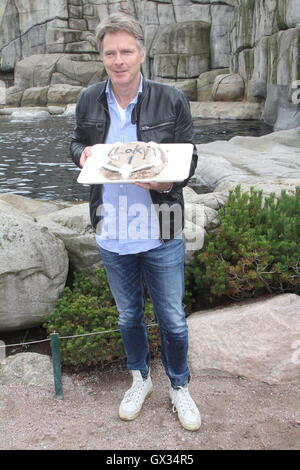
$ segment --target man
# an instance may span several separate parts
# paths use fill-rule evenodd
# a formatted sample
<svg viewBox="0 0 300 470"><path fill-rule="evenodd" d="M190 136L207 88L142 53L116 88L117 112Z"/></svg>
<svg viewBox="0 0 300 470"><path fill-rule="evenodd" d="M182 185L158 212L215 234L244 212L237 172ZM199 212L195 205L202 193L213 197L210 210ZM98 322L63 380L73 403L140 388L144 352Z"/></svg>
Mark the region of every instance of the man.
<svg viewBox="0 0 300 470"><path fill-rule="evenodd" d="M153 388L150 373L148 337L144 317L144 282L148 289L160 330L162 361L170 382L170 399L183 427L190 430L198 430L201 423L200 414L188 391L190 376L187 358L188 350L188 329L182 303L184 292L184 241L182 237L183 217L183 201L182 188L188 183L188 179L182 182L160 182L92 185L90 192L90 213L101 255L108 277L110 288L115 299L119 314L119 325L129 369L133 377L132 387L126 392L119 409L120 419L134 420L139 414L146 397L151 394ZM97 27L96 36L100 54L109 79L105 82L92 85L82 92L77 102L76 113L77 122L71 145L72 160L81 168L91 153L92 146L99 143L131 142L136 141L163 143L192 143L192 121L189 106L183 94L175 88L144 79L141 73L141 67L146 57L142 27L132 16L119 13L108 16ZM195 145L189 177L194 173L197 161ZM143 208L136 219L136 207ZM136 227L134 234L129 226Z"/></svg>

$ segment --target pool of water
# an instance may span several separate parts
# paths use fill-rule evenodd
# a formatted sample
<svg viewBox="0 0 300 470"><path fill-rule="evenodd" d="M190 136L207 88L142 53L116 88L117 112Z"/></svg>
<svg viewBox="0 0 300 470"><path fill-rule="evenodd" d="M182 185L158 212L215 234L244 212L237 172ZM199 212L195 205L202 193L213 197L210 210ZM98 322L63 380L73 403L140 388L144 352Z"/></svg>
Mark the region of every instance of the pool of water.
<svg viewBox="0 0 300 470"><path fill-rule="evenodd" d="M0 193L13 193L28 197L40 199L74 201L88 200L89 188L85 185L77 184L79 170L72 162L69 155L69 146L74 124L74 117L53 116L39 121L34 120L30 121L13 120L8 116L0 116ZM236 135L250 135L259 136L272 132L272 128L260 121L229 121L195 120L195 143L207 143L216 140L228 140Z"/></svg>

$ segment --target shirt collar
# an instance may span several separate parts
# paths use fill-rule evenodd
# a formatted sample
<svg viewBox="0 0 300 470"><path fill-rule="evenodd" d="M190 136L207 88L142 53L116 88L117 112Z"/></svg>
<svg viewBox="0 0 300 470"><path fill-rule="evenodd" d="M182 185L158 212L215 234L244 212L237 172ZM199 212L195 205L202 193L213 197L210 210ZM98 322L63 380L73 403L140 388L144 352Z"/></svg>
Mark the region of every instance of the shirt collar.
<svg viewBox="0 0 300 470"><path fill-rule="evenodd" d="M111 103L115 102L115 98L113 93L111 83L111 79L108 79L106 86L105 93L106 91L107 100L110 104ZM140 81L139 86L137 93L137 94L130 104L136 104L138 99L139 94L143 93L142 92L143 84L143 77L141 73L140 77Z"/></svg>

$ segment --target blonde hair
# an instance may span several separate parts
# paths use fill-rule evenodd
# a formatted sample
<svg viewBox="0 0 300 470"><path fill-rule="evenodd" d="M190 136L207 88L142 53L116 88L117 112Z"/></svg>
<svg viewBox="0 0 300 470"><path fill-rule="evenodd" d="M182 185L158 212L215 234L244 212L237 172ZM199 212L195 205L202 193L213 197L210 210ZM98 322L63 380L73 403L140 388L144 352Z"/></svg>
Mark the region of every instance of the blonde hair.
<svg viewBox="0 0 300 470"><path fill-rule="evenodd" d="M137 42L140 49L144 49L144 34L143 29L140 23L135 18L128 14L122 13L114 13L103 19L98 25L95 30L96 34L96 41L99 53L101 54L102 50L102 45L103 39L106 33L112 33L121 31L125 31L133 35Z"/></svg>

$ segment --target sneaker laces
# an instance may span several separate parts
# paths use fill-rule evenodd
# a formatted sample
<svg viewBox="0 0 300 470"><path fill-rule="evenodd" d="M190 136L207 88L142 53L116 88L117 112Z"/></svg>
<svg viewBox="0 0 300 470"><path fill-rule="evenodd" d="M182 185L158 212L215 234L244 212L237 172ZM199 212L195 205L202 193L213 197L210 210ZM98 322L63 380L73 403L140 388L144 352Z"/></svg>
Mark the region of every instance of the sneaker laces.
<svg viewBox="0 0 300 470"><path fill-rule="evenodd" d="M182 413L187 413L185 412L189 411L196 414L198 413L198 411L194 402L192 398L189 393L188 389L189 388L180 386L176 389L177 391L177 401L176 406L174 403L173 406L173 413L177 412L178 407Z"/></svg>

